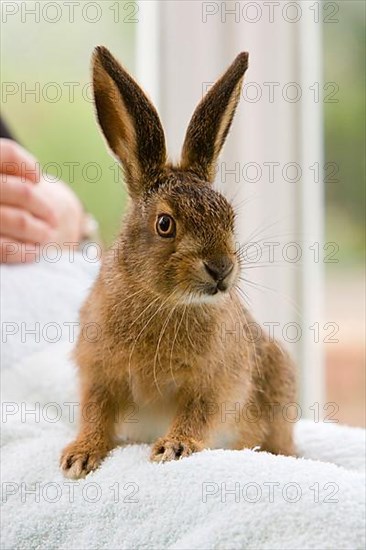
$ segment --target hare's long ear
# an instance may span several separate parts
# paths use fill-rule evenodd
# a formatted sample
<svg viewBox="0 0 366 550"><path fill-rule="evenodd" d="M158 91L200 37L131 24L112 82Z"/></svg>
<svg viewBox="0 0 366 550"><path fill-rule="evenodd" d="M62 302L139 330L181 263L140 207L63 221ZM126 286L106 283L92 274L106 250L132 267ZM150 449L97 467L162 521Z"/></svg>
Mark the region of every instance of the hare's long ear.
<svg viewBox="0 0 366 550"><path fill-rule="evenodd" d="M183 146L180 167L185 170L191 170L207 181L213 182L215 176L216 162L230 128L237 104L239 100L244 73L248 66L248 53L244 52L239 54L230 67L208 92L198 105L189 124Z"/></svg>
<svg viewBox="0 0 366 550"><path fill-rule="evenodd" d="M154 107L141 89L128 73L121 66L105 47L96 47L93 56L93 87L97 116L104 135L114 155L121 161L130 195L137 196L143 193L154 182L154 178L166 161L166 152L164 132L157 113Z"/></svg>

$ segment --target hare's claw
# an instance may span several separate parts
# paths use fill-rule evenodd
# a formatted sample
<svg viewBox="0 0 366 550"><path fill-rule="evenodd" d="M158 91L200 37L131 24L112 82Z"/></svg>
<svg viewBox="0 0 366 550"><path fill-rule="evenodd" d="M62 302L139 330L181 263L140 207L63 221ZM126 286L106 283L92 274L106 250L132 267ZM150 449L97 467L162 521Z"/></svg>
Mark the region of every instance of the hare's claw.
<svg viewBox="0 0 366 550"><path fill-rule="evenodd" d="M72 479L78 479L83 478L91 472L98 468L98 467L108 452L107 448L100 449L94 448L85 442L76 440L76 441L68 445L63 451L60 460L60 466L65 477Z"/></svg>
<svg viewBox="0 0 366 550"><path fill-rule="evenodd" d="M203 447L201 444L192 438L167 438L159 438L153 446L152 451L150 456L150 460L156 462L165 462L173 460L177 460L191 455L192 453L201 451Z"/></svg>

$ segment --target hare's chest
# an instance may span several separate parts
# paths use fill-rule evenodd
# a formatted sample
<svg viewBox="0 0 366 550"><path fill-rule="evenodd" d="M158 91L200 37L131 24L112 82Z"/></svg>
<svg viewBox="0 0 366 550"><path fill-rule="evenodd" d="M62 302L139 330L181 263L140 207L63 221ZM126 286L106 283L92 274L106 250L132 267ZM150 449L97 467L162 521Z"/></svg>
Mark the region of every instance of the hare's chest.
<svg viewBox="0 0 366 550"><path fill-rule="evenodd" d="M159 407L166 409L176 402L178 392L187 382L187 375L188 367L184 368L181 363L175 361L171 363L167 360L163 361L157 361L153 358L149 359L147 356L144 361L132 366L130 372L129 378L130 392L135 403L142 407L149 403L155 403Z"/></svg>
<svg viewBox="0 0 366 550"><path fill-rule="evenodd" d="M132 404L127 415L123 416L117 430L117 434L120 438L140 442L151 443L166 433L173 419L177 409L177 398L178 386L172 381L160 380L160 385L158 377L147 376L146 378L132 375L130 382L130 389L132 400Z"/></svg>
<svg viewBox="0 0 366 550"><path fill-rule="evenodd" d="M150 444L160 437L164 436L167 432L174 416L173 410L159 410L153 406L141 406L135 405L134 409L124 421L120 423L117 429L117 437L122 440L127 441Z"/></svg>
<svg viewBox="0 0 366 550"><path fill-rule="evenodd" d="M149 361L145 356L145 361L131 364L129 379L130 393L132 401L132 408L128 416L124 416L117 431L121 438L148 443L165 434L171 423L177 410L178 392L186 382L183 373L185 369L176 363L170 368L169 364L161 362L155 364L153 359Z"/></svg>

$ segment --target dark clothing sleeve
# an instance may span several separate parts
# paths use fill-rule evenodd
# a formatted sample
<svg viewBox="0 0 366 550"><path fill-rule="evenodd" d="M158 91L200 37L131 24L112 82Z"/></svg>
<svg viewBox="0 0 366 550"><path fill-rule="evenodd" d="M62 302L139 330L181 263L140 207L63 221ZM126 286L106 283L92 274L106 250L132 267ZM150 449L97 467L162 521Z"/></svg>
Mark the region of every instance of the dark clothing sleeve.
<svg viewBox="0 0 366 550"><path fill-rule="evenodd" d="M9 129L2 118L0 118L0 138L6 138L10 139L15 140Z"/></svg>

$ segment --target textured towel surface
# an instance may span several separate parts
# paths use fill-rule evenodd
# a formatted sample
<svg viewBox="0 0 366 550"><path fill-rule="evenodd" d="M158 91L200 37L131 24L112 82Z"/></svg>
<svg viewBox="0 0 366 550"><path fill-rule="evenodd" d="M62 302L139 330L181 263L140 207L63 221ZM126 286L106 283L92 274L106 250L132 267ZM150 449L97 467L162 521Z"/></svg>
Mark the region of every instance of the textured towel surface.
<svg viewBox="0 0 366 550"><path fill-rule="evenodd" d="M38 263L14 265L0 264L1 294L1 301L0 305L2 341L1 352L1 365L3 369L13 366L18 359L62 341L70 341L77 329L77 316L79 307L96 276L99 265L86 260L80 253L75 253L74 257L64 254L56 264L44 261Z"/></svg>
<svg viewBox="0 0 366 550"><path fill-rule="evenodd" d="M78 404L74 367L68 358L71 346L65 337L56 342L22 347L8 341L10 351L4 350L5 367L2 376L2 549L129 549L134 548L217 549L363 549L365 545L364 503L365 431L324 423L301 421L296 425L297 445L302 458L297 459L250 451L206 451L174 463L152 464L148 461L149 448L145 445L132 445L115 449L99 469L84 480L73 482L63 478L57 468L61 449L75 435ZM60 301L49 306L52 315L57 313L58 322L75 321L79 303L93 277L79 265L80 280L70 293L66 306L62 302L67 295L61 291ZM7 298L15 319L32 321L31 314L17 311L16 303ZM54 284L61 284L63 267L48 287L48 293L56 295ZM41 324L53 321L45 306L37 318ZM24 293L28 278L21 272L16 283ZM40 292L33 294L33 306L41 304ZM9 310L4 308L5 320L10 321ZM7 278L7 290L12 286Z"/></svg>

